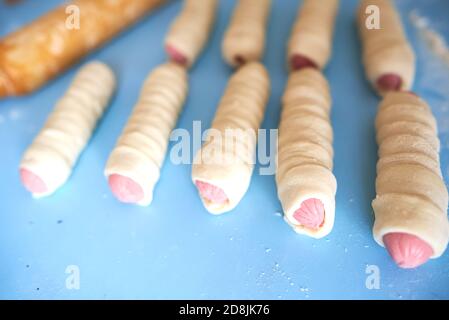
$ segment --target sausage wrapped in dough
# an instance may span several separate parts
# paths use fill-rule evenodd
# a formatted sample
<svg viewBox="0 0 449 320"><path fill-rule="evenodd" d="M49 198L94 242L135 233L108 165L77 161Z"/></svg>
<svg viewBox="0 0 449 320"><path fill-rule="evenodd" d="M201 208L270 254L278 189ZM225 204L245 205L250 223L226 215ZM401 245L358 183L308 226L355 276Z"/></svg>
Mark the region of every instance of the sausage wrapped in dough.
<svg viewBox="0 0 449 320"><path fill-rule="evenodd" d="M188 75L184 68L174 63L167 63L158 67L150 73L143 86L140 97L115 147L110 156L106 166L105 173L112 191L121 202L132 203L144 206L151 204L153 197L153 190L160 176L160 171L167 149L170 134L176 123L186 97L188 88Z"/></svg>
<svg viewBox="0 0 449 320"><path fill-rule="evenodd" d="M115 88L115 77L111 69L105 64L98 62L92 62L82 67L65 94L57 103L55 109L50 115L44 127L24 154L20 167L21 178L24 185L36 198L52 194L67 181L79 156L89 140L98 120L106 108Z"/></svg>
<svg viewBox="0 0 449 320"><path fill-rule="evenodd" d="M250 61L257 61L262 58L265 47L265 41L266 27L271 5L271 0L239 0L234 12L229 26L224 37L222 47L223 56L227 63L234 67Z"/></svg>
<svg viewBox="0 0 449 320"><path fill-rule="evenodd" d="M367 77L381 96L389 91L404 90L409 90L412 88L415 72L415 57L412 48L408 42L402 26L400 17L395 8L391 0L362 0L359 7L358 18L359 28L362 44L363 61ZM380 24L378 29L367 19L371 13L373 16L378 11Z"/></svg>
<svg viewBox="0 0 449 320"><path fill-rule="evenodd" d="M286 222L292 226L296 232L316 238L325 237L333 228L335 212L335 197L337 185L336 180L332 172L333 162L333 132L330 120L331 99L327 81L319 71L313 68L306 68L291 73L283 97L283 108L279 128L278 167L276 177L278 196L282 205Z"/></svg>
<svg viewBox="0 0 449 320"><path fill-rule="evenodd" d="M219 214L232 210L240 201L246 192L249 186L254 166L254 159L257 137L257 133L263 117L270 90L270 83L268 74L264 66L257 62L251 62L241 67L230 79L225 92L221 100L212 124L212 129L209 130L206 141L195 157L192 170L192 180L197 187L204 205L210 213Z"/></svg>
<svg viewBox="0 0 449 320"><path fill-rule="evenodd" d="M165 40L165 47L168 54L173 61L189 67L193 65L206 43L209 37L214 22L218 4L218 0L184 0L184 6L181 13L175 20L171 26Z"/></svg>
<svg viewBox="0 0 449 320"><path fill-rule="evenodd" d="M339 0L304 0L303 6L299 9L298 16L294 24L288 45L288 62L291 69L296 70L305 67L314 67L318 69L323 69L327 63L331 55L334 24L335 17L337 13L339 4Z"/></svg>
<svg viewBox="0 0 449 320"><path fill-rule="evenodd" d="M377 166L376 191L377 195L372 204L375 215L375 222L373 231L375 240L381 245L386 247L398 265L404 268L413 268L424 263L430 258L436 258L442 255L446 248L449 240L449 224L447 216L448 200L448 192L441 175L439 156L440 145L438 140L436 122L427 103L413 94L406 92L392 92L387 94L380 105L376 121L377 140L379 147L379 158Z"/></svg>

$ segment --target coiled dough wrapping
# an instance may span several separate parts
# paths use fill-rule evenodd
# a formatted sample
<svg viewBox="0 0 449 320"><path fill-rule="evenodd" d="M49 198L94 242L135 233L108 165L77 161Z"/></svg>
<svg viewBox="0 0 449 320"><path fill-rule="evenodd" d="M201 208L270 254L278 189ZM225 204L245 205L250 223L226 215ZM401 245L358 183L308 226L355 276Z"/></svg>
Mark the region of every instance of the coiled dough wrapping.
<svg viewBox="0 0 449 320"><path fill-rule="evenodd" d="M265 47L265 37L267 20L269 15L271 4L271 0L239 0L234 12L229 26L225 34L222 46L222 50L223 56L227 63L232 66L236 66L240 64L241 60L244 62L257 61L262 58Z"/></svg>
<svg viewBox="0 0 449 320"><path fill-rule="evenodd" d="M165 45L174 47L187 58L187 65L192 66L205 45L209 37L216 15L218 0L184 0L184 6L182 11L172 24L165 40Z"/></svg>
<svg viewBox="0 0 449 320"><path fill-rule="evenodd" d="M325 67L331 55L333 34L335 17L337 13L339 4L339 0L304 0L302 7L299 10L297 18L294 24L288 44L288 61L296 54L302 55L313 61L321 70Z"/></svg>
<svg viewBox="0 0 449 320"><path fill-rule="evenodd" d="M406 38L401 21L400 17L391 0L362 0L359 7L358 16L359 31L361 36L363 60L366 75L368 79L382 96L386 93L376 87L376 83L379 77L385 74L396 74L402 79L401 90L409 90L412 88L415 72L415 56L412 48ZM372 5L379 7L380 29L368 29L366 25L366 20L370 12L366 13Z"/></svg>
<svg viewBox="0 0 449 320"><path fill-rule="evenodd" d="M82 67L75 77L72 83L64 95L57 103L44 126L24 155L19 168L28 170L40 177L47 186L47 192L35 196L44 196L52 194L67 181L78 158L90 138L98 120L102 116L115 89L115 75L108 66L100 62L91 62Z"/></svg>
<svg viewBox="0 0 449 320"><path fill-rule="evenodd" d="M254 166L254 159L257 137L257 132L263 119L265 109L270 91L270 83L269 76L264 66L256 61L243 65L230 79L227 87L218 107L212 126L202 147L197 153L194 160L192 171L192 179L195 184L197 180L211 184L222 189L228 198L227 203L218 205L202 198L203 204L210 213L217 214L232 210L239 202L246 192L249 186Z"/></svg>
<svg viewBox="0 0 449 320"><path fill-rule="evenodd" d="M108 160L105 171L107 177L117 174L130 178L141 186L145 195L138 204L144 206L150 205L153 197L153 190L160 176L160 170L164 160L169 140L170 134L176 123L186 97L188 88L188 76L186 70L180 66L173 63L166 63L154 69L145 81L138 101L117 143Z"/></svg>
<svg viewBox="0 0 449 320"><path fill-rule="evenodd" d="M335 198L337 183L332 171L333 163L333 132L330 120L331 99L327 81L319 71L311 68L291 72L282 100L283 108L279 127L278 162L276 176L278 195L282 205L286 222L293 227L296 232L316 238L321 238L328 234L333 228L335 213ZM325 211L325 217L323 225L318 230L313 230L300 225L293 216L304 201L313 198L318 199L323 203Z"/></svg>
<svg viewBox="0 0 449 320"><path fill-rule="evenodd" d="M428 105L422 99L406 92L393 92L387 94L380 105L376 121L377 140L379 147L379 158L377 166L376 191L377 195L372 204L375 215L375 222L373 231L375 240L383 247L383 235L394 232L400 232L412 234L426 241L432 248L434 252L433 258L440 256L446 248L449 238L449 224L447 216L448 200L448 192L442 177L439 158L440 147L437 132L436 122Z"/></svg>

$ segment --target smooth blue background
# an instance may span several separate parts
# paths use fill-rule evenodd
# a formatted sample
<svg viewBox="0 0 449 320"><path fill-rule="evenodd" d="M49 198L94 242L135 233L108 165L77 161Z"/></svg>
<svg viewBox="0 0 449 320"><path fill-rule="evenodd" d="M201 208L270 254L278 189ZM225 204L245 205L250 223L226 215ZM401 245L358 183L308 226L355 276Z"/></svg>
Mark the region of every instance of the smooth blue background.
<svg viewBox="0 0 449 320"><path fill-rule="evenodd" d="M100 59L111 65L118 77L118 92L77 165L69 182L53 196L35 201L20 184L17 169L22 154L39 130L59 97L63 94L74 74L76 67L33 95L0 101L0 298L162 298L271 298L276 299L357 298L449 298L449 252L416 270L402 270L396 267L385 251L373 241L371 232L373 217L370 203L374 196L376 152L373 123L378 99L364 79L354 15L357 1L343 0L336 26L333 57L325 72L330 82L334 102L332 119L335 132L335 174L338 180L336 220L333 232L323 240L314 240L295 234L282 220L273 176L254 175L249 191L235 210L219 217L209 215L203 207L190 180L190 166L165 163L152 206L144 208L121 204L112 197L103 174L105 162L135 103L142 82L150 70L165 60L162 44L165 33L180 8L180 1L169 4L85 60ZM220 44L234 1L222 0L216 28L204 53L191 72L189 98L177 126L191 130L193 120L202 120L203 130L209 126L231 70L221 59ZM449 26L447 15L449 4L445 0L398 1L410 37L418 55L416 91L430 101L440 124L442 144L442 168L447 183L449 158L448 91L438 79L439 88L429 77L438 74L444 78L449 70L439 67L429 72L429 54L405 15L413 8L432 18L432 24L448 38ZM272 78L272 94L262 128L276 128L279 119L280 99L286 79L285 46L299 1L275 0L268 32L267 50L264 61ZM45 12L62 1L25 1L21 5L11 6L0 5L0 35L4 35ZM81 269L80 290L68 290L65 285L68 265L76 265ZM380 290L368 290L365 286L367 265L377 265L380 271Z"/></svg>

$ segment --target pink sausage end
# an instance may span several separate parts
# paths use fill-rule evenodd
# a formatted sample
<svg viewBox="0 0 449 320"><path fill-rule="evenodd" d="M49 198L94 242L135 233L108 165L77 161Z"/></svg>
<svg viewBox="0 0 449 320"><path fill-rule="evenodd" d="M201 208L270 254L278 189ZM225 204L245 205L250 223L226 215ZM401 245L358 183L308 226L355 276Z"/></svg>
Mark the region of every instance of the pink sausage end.
<svg viewBox="0 0 449 320"><path fill-rule="evenodd" d="M44 181L37 175L31 171L27 169L21 168L20 171L20 175L22 183L29 192L36 194L41 194L47 192L48 189Z"/></svg>
<svg viewBox="0 0 449 320"><path fill-rule="evenodd" d="M433 255L433 251L429 244L417 237L413 235L405 233L389 233L384 236L383 239L384 244L389 253L398 266L402 268L415 268L425 263Z"/></svg>
<svg viewBox="0 0 449 320"><path fill-rule="evenodd" d="M122 202L127 203L136 203L143 199L144 195L143 190L140 185L130 178L118 174L114 174L108 177L108 182L112 192L116 198Z"/></svg>
<svg viewBox="0 0 449 320"><path fill-rule="evenodd" d="M196 180L195 183L202 198L207 200L216 204L222 204L227 203L228 199L226 195L222 189L211 184L202 181Z"/></svg>
<svg viewBox="0 0 449 320"><path fill-rule="evenodd" d="M401 77L395 74L384 74L377 79L377 83L376 84L379 89L383 91L399 91L402 85L402 81Z"/></svg>
<svg viewBox="0 0 449 320"><path fill-rule="evenodd" d="M187 65L188 61L187 57L177 49L174 47L170 45L167 45L166 47L166 51L167 53L170 57L170 59L179 64L183 65Z"/></svg>
<svg viewBox="0 0 449 320"><path fill-rule="evenodd" d="M316 63L314 62L310 59L302 55L296 54L295 54L291 57L290 61L291 67L293 70L298 70L304 68L311 67L317 69L319 69Z"/></svg>
<svg viewBox="0 0 449 320"><path fill-rule="evenodd" d="M236 56L235 56L234 60L237 65L240 66L246 63L246 61L242 56L238 55Z"/></svg>
<svg viewBox="0 0 449 320"><path fill-rule="evenodd" d="M323 225L325 217L325 211L323 203L320 200L313 198L303 201L299 209L296 210L293 216L300 224L306 227L314 230L318 229Z"/></svg>

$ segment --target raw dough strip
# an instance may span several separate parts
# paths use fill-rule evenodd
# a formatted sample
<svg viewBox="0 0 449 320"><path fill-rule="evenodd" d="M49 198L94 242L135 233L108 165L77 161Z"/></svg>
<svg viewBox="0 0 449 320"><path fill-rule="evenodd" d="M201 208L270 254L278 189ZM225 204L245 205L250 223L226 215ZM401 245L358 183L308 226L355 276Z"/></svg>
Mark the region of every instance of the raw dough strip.
<svg viewBox="0 0 449 320"><path fill-rule="evenodd" d="M28 25L9 35L0 41L0 98L7 96L21 95L29 93L37 89L56 76L90 52L102 45L166 0L117 0L113 1L107 0L77 0L67 4L62 5ZM79 8L79 29L75 26L76 13L75 8Z"/></svg>
<svg viewBox="0 0 449 320"><path fill-rule="evenodd" d="M363 61L367 78L373 85L380 95L385 95L387 91L408 90L412 88L415 72L415 57L412 48L408 42L402 26L400 17L393 4L390 0L362 0L359 7L358 16L359 28L362 44ZM368 29L366 23L368 16L371 12L369 6L373 5L379 7L380 29ZM368 8L369 13L366 12Z"/></svg>
<svg viewBox="0 0 449 320"><path fill-rule="evenodd" d="M435 120L427 103L413 94L406 92L389 92L380 105L376 120L377 140L379 147L379 160L377 166L376 191L377 195L372 204L375 215L375 222L373 230L374 238L381 246L385 246L399 266L405 268L414 268L424 263L430 258L436 258L442 255L446 248L449 240L449 224L447 216L448 200L448 193L441 173L439 157L439 144Z"/></svg>
<svg viewBox="0 0 449 320"><path fill-rule="evenodd" d="M270 81L269 76L264 66L257 62L250 62L239 68L229 81L224 94L221 100L212 124L212 130L208 133L206 141L195 157L192 170L192 181L198 188L201 199L206 209L213 214L220 214L232 210L243 197L249 186L254 166L254 159L258 130L262 121L270 90Z"/></svg>
<svg viewBox="0 0 449 320"><path fill-rule="evenodd" d="M168 33L165 39L165 46L167 53L173 61L189 67L193 65L208 40L212 27L214 23L218 4L218 0L184 0L184 7L179 15L172 24Z"/></svg>
<svg viewBox="0 0 449 320"><path fill-rule="evenodd" d="M303 6L298 10L298 15L294 24L292 30L288 45L288 64L292 70L296 70L305 67L314 67L319 69L323 69L327 63L331 55L332 47L332 42L335 18L339 7L339 0L304 0Z"/></svg>
<svg viewBox="0 0 449 320"><path fill-rule="evenodd" d="M80 154L85 147L99 119L106 108L115 88L115 77L111 69L106 65L100 62L91 62L81 68L64 96L58 101L54 110L50 115L45 125L26 152L20 165L21 178L24 185L35 197L47 196L53 193L67 181Z"/></svg>
<svg viewBox="0 0 449 320"><path fill-rule="evenodd" d="M265 47L265 39L266 27L271 5L271 0L239 0L234 12L227 30L224 37L222 45L222 50L223 56L227 63L235 67L250 61L258 61L262 58Z"/></svg>
<svg viewBox="0 0 449 320"><path fill-rule="evenodd" d="M279 128L278 163L276 177L278 196L282 205L286 222L298 233L307 235L316 238L320 238L329 234L333 227L335 212L335 197L337 185L335 177L332 173L333 159L333 133L329 117L331 105L331 99L328 84L321 72L313 68L306 68L291 73L283 96L283 108Z"/></svg>
<svg viewBox="0 0 449 320"><path fill-rule="evenodd" d="M119 200L126 203L133 203L144 206L150 205L153 198L153 190L160 176L160 170L164 160L169 140L169 136L176 123L186 97L188 88L188 75L184 68L174 63L166 63L153 70L143 84L140 97L115 147L110 156L105 169L105 175L108 179L112 191Z"/></svg>

